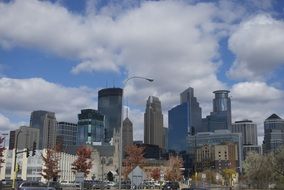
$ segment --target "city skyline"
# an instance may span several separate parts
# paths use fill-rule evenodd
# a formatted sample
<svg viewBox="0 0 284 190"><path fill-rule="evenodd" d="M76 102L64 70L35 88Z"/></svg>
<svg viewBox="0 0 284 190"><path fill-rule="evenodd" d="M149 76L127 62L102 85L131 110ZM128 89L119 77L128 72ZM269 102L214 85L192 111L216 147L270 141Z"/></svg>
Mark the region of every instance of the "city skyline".
<svg viewBox="0 0 284 190"><path fill-rule="evenodd" d="M141 1L84 1L31 1L0 1L0 14L6 16L0 18L0 133L17 129L20 125L29 125L29 117L32 111L41 110L55 112L58 121L75 122L80 109L97 109L97 91L107 87L122 87L124 80L134 75L155 78L154 82L150 84L137 80L130 81L125 88L125 99L129 108L129 118L133 122L134 140L143 139L145 102L148 96L157 96L162 102L165 128L168 120L167 111L179 103L178 93L189 87L193 88L202 109L203 119L212 109L213 91L222 89L231 91L232 122L247 119L257 123L259 137L264 135L263 123L265 119L274 113L284 118L284 111L282 107L284 99L284 78L280 75L284 72L283 34L284 29L283 2L275 1L251 1L243 2L231 1Z"/></svg>

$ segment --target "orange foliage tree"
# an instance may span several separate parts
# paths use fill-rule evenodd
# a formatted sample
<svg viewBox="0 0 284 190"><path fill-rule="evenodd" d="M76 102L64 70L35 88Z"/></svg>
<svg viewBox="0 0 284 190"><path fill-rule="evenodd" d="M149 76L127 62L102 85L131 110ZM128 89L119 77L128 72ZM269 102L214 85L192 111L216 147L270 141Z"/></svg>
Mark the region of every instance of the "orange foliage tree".
<svg viewBox="0 0 284 190"><path fill-rule="evenodd" d="M128 174L133 170L136 166L144 163L144 149L143 147L139 147L135 145L131 145L126 147L126 158L124 162L124 168L123 173L124 179L127 179Z"/></svg>
<svg viewBox="0 0 284 190"><path fill-rule="evenodd" d="M156 181L160 179L160 169L158 168L156 168L152 170L151 173L151 177Z"/></svg>
<svg viewBox="0 0 284 190"><path fill-rule="evenodd" d="M4 143L5 137L0 137L0 168L2 168L2 163L6 162L5 161L3 157L4 157L4 153L3 155L5 148L4 146L2 146L3 141Z"/></svg>
<svg viewBox="0 0 284 190"><path fill-rule="evenodd" d="M83 172L85 177L90 173L90 169L92 168L92 163L91 156L92 150L89 148L85 146L82 146L78 148L76 152L77 158L72 164L72 170L75 172Z"/></svg>
<svg viewBox="0 0 284 190"><path fill-rule="evenodd" d="M168 163L168 168L165 173L165 180L170 181L180 181L182 178L182 171L179 169L183 166L183 162L182 159L177 156L170 156Z"/></svg>
<svg viewBox="0 0 284 190"><path fill-rule="evenodd" d="M60 151L57 146L56 147L52 149L50 148L46 149L46 152L45 156L42 152L41 156L43 160L44 168L42 171L41 175L48 181L52 180L55 181L58 179L60 171L59 168L60 155Z"/></svg>

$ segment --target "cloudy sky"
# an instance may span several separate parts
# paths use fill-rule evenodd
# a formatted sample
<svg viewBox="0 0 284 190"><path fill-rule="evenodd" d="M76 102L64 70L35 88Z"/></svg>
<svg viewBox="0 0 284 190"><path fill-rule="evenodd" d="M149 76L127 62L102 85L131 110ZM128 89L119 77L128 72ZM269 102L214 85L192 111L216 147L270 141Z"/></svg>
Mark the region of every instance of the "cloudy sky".
<svg viewBox="0 0 284 190"><path fill-rule="evenodd" d="M258 124L258 133L261 139L263 135L263 122L272 112L284 117L284 11L284 2L275 0L219 1L191 0L160 1L106 0L14 0L16 1L0 0L0 133L7 132L29 122L30 113L34 110L46 110L55 112L58 121L76 122L78 113L84 108L97 108L97 90L107 87L123 87L126 79L132 76L142 76L154 78L153 84L142 80L131 80L125 86L125 98L130 108L130 118L134 124L134 136L136 140L143 140L143 116L146 100L149 95L154 95L160 98L164 112L164 124L167 128L167 111L179 103L179 93L189 87L193 87L197 98L200 103L204 117L212 111L213 90L226 89L231 91L233 121L243 119L250 119Z"/></svg>

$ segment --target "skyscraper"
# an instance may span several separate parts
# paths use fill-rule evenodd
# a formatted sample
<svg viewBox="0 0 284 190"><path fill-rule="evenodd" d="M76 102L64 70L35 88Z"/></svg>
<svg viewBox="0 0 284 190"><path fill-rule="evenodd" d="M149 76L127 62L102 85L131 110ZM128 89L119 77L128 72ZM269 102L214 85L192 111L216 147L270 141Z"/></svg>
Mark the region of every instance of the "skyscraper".
<svg viewBox="0 0 284 190"><path fill-rule="evenodd" d="M38 148L39 140L39 134L40 130L35 128L33 128L26 126L21 126L20 128L14 131L11 131L10 134L13 134L14 132L14 137L10 138L9 147L10 151L11 150L15 148L16 138L17 134L20 132L19 136L18 137L18 141L17 148L19 149L23 149L27 148L31 150L33 146L33 144L35 141Z"/></svg>
<svg viewBox="0 0 284 190"><path fill-rule="evenodd" d="M263 145L264 153L269 153L269 152L277 150L280 146L284 145L284 120L277 115L275 114L273 114L267 118L264 122L264 138Z"/></svg>
<svg viewBox="0 0 284 190"><path fill-rule="evenodd" d="M127 146L133 145L133 125L129 118L127 116L126 118L123 122L122 137L123 141L122 139L122 146L125 153L125 151Z"/></svg>
<svg viewBox="0 0 284 190"><path fill-rule="evenodd" d="M244 120L240 121L236 121L236 122L232 124L232 132L235 133L241 133L242 135L242 144L245 145L256 145L258 144L257 139L257 127L256 123L251 122L253 121L247 120Z"/></svg>
<svg viewBox="0 0 284 190"><path fill-rule="evenodd" d="M79 115L78 113L78 127L77 140L77 144L78 146L86 144L95 145L102 144L104 141L104 116L97 111L98 110L88 109L83 109Z"/></svg>
<svg viewBox="0 0 284 190"><path fill-rule="evenodd" d="M53 112L51 112L39 110L40 111L33 111L31 114L30 123L30 127L39 129L39 149L50 148L54 147L56 143L56 120L55 113Z"/></svg>
<svg viewBox="0 0 284 190"><path fill-rule="evenodd" d="M107 89L103 89L98 92L98 111L105 116L105 140L106 142L110 142L110 141L113 136L113 134L114 130L115 130L119 131L121 124L122 100L123 90L120 88L105 88Z"/></svg>
<svg viewBox="0 0 284 190"><path fill-rule="evenodd" d="M242 134L243 159L244 161L249 152L256 152L261 153L261 146L258 145L257 134L257 124L249 120L243 120L241 121L236 121L236 122L232 124L232 133L238 133Z"/></svg>
<svg viewBox="0 0 284 190"><path fill-rule="evenodd" d="M194 97L194 89L190 87L184 91L180 94L180 105L178 105L171 109L168 113L168 124L169 128L168 137L168 150L182 151L186 150L186 141L188 133L195 131L195 130L199 132L203 131L201 127L201 109L198 102L197 101L196 97Z"/></svg>
<svg viewBox="0 0 284 190"><path fill-rule="evenodd" d="M163 117L161 105L159 98L153 96L149 96L149 97L146 104L146 108L144 116L144 143L146 144L150 144L157 145L161 148L164 148L164 140L163 133L164 135L163 124Z"/></svg>
<svg viewBox="0 0 284 190"><path fill-rule="evenodd" d="M56 135L57 133L56 144L62 145L62 151L64 152L73 153L72 151L75 149L77 136L77 130L78 132L77 124L66 122L58 122L57 124Z"/></svg>
<svg viewBox="0 0 284 190"><path fill-rule="evenodd" d="M202 120L203 128L207 128L207 130L213 132L216 130L220 130L224 129L227 130L231 130L231 101L229 95L230 91L226 90L218 90L213 92L215 94L215 98L213 100L213 112L211 112L209 116Z"/></svg>

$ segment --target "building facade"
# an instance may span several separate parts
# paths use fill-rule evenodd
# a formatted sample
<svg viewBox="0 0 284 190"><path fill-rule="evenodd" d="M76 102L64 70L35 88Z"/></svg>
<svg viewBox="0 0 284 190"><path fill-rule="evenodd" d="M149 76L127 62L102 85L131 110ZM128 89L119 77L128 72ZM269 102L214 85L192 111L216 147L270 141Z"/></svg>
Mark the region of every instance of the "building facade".
<svg viewBox="0 0 284 190"><path fill-rule="evenodd" d="M78 113L78 125L77 142L77 146L86 145L84 144L95 145L100 145L104 143L104 116L97 111L98 110L88 109L83 109L79 115Z"/></svg>
<svg viewBox="0 0 284 190"><path fill-rule="evenodd" d="M168 126L169 130L168 137L168 148L169 150L180 151L186 151L186 143L187 135L194 131L199 132L203 131L201 123L201 109L198 102L197 101L196 97L194 97L194 92L193 88L188 88L180 94L180 105L178 105L171 109L168 113Z"/></svg>
<svg viewBox="0 0 284 190"><path fill-rule="evenodd" d="M267 118L264 122L264 135L263 148L264 153L269 153L269 152L277 150L279 147L284 145L284 120L277 115L276 114L272 114L271 116Z"/></svg>
<svg viewBox="0 0 284 190"><path fill-rule="evenodd" d="M123 121L122 138L122 145L124 152L126 151L126 147L132 145L133 145L133 125L129 118L128 117Z"/></svg>
<svg viewBox="0 0 284 190"><path fill-rule="evenodd" d="M241 134L239 133L232 133L228 130L217 130L213 133L214 132L204 132L198 133L195 135L189 135L187 141L188 139L188 144L187 142L188 148L188 153L194 157L196 157L196 153L197 149L205 145L211 145L232 144L236 144L237 146L237 160L236 169L237 167L241 173L242 169L242 141Z"/></svg>
<svg viewBox="0 0 284 190"><path fill-rule="evenodd" d="M39 129L39 149L49 148L53 148L55 146L56 142L56 126L57 122L56 120L55 113L53 112L51 112L39 110L40 111L33 111L31 114L30 123L30 127L34 128Z"/></svg>
<svg viewBox="0 0 284 190"><path fill-rule="evenodd" d="M110 142L112 137L113 137L114 130L120 131L122 114L122 102L123 90L120 88L105 88L107 89L103 89L98 92L98 111L105 116L105 140L106 142Z"/></svg>
<svg viewBox="0 0 284 190"><path fill-rule="evenodd" d="M65 122L59 122L57 123L56 134L56 144L60 145L62 149L63 152L67 152L72 153L68 151L70 150L73 152L74 148L75 150L77 139L77 135L78 129L77 124L73 123Z"/></svg>
<svg viewBox="0 0 284 190"><path fill-rule="evenodd" d="M249 120L243 120L241 121L236 121L236 122L232 124L232 132L235 133L241 133L242 135L242 144L245 145L256 145L258 144L257 135L257 127L256 123L253 122Z"/></svg>
<svg viewBox="0 0 284 190"><path fill-rule="evenodd" d="M223 130L223 129L232 131L231 130L231 121L232 123L231 116L231 101L229 95L230 91L226 90L218 90L213 92L215 96L213 100L213 112L210 113L210 115L203 119L202 118L202 122L203 128L208 129L205 131L209 131L213 132L216 130Z"/></svg>
<svg viewBox="0 0 284 190"><path fill-rule="evenodd" d="M146 144L150 144L157 145L161 148L162 148L166 147L164 146L165 142L163 142L164 137L163 136L163 116L162 112L161 103L158 97L150 96L147 101L146 108L144 116L144 143Z"/></svg>
<svg viewBox="0 0 284 190"><path fill-rule="evenodd" d="M11 136L13 137L9 139L9 150L15 149L16 139L18 140L17 146L18 149L23 149L27 148L31 150L33 146L33 144L35 141L38 148L39 142L39 129L33 128L26 126L21 126L20 128L14 131L11 131L10 134L14 134ZM18 135L18 139L17 138Z"/></svg>

